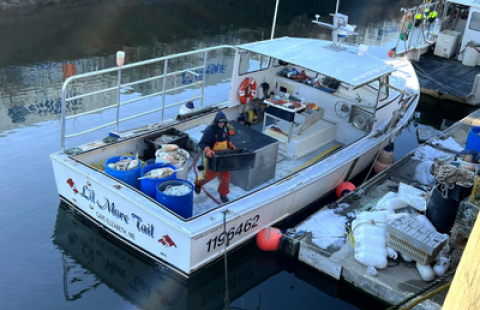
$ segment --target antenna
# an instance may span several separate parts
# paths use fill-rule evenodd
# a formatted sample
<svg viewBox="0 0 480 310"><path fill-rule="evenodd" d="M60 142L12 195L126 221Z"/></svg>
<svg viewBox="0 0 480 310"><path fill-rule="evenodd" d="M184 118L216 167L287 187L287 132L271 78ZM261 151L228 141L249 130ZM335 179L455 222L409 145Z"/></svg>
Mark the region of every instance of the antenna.
<svg viewBox="0 0 480 310"><path fill-rule="evenodd" d="M358 35L358 33L354 32L356 25L348 25L348 16L337 12L340 4L340 0L337 0L335 12L334 14L330 14L333 18L333 24L324 23L317 20L321 16L317 14L315 16L316 20L312 20L312 22L321 26L332 30L333 47L339 48L342 40L349 35Z"/></svg>
<svg viewBox="0 0 480 310"><path fill-rule="evenodd" d="M278 10L279 0L276 0L276 2L273 21L272 25L271 36L271 38L269 39L273 40L275 31L276 21L277 14Z"/></svg>

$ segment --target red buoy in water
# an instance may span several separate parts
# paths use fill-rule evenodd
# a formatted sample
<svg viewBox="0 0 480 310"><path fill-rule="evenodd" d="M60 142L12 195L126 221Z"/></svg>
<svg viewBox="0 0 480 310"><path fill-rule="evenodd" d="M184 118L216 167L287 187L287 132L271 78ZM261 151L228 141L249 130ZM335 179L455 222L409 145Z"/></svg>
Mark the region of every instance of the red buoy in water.
<svg viewBox="0 0 480 310"><path fill-rule="evenodd" d="M340 184L339 184L336 189L336 195L339 199L340 198L344 195L356 189L355 185L350 182L344 182Z"/></svg>
<svg viewBox="0 0 480 310"><path fill-rule="evenodd" d="M275 251L279 249L280 243L282 236L281 230L277 228L273 227L267 227L258 232L256 239L257 245L261 250L266 251Z"/></svg>

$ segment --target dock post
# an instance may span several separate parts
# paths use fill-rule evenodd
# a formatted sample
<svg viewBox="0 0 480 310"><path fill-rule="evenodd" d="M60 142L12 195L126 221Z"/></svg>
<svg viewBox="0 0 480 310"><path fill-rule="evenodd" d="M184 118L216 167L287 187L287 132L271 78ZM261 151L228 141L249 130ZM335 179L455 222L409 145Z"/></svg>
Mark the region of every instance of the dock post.
<svg viewBox="0 0 480 310"><path fill-rule="evenodd" d="M452 285L447 295L442 309L446 310L463 309L479 309L480 305L480 301L478 297L480 293L480 286L477 279L480 277L480 269L479 265L480 259L478 255L478 249L480 245L480 221L477 219L474 226L456 272L452 282Z"/></svg>

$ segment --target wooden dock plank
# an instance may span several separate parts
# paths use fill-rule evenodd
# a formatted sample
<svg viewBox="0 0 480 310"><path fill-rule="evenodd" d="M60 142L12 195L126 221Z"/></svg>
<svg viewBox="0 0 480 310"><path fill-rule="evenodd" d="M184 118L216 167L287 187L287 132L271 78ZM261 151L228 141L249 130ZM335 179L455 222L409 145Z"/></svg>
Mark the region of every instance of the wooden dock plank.
<svg viewBox="0 0 480 310"><path fill-rule="evenodd" d="M445 310L455 310L460 309L464 310L475 309L480 309L480 257L477 252L480 248L480 221L477 219L458 268L455 274L452 285L448 293L442 309Z"/></svg>
<svg viewBox="0 0 480 310"><path fill-rule="evenodd" d="M422 280L413 263L402 262L379 271L375 277L367 274L366 267L360 264L354 257L354 250L348 241L337 251L331 252L320 249L311 241L312 236L306 236L300 244L299 261L321 273L326 274L359 289L369 295L391 304L396 304L411 296L416 294L430 284ZM366 185L368 200L383 196L388 191L388 187L398 185L398 183L413 178L415 169L419 161L412 160L410 155L398 161L399 162L388 171L375 177ZM414 309L418 310L440 310L445 297L445 292L432 300L428 300L423 302ZM351 207L343 212L355 210L358 206L363 205L363 199L359 199L344 197L345 202L349 203Z"/></svg>
<svg viewBox="0 0 480 310"><path fill-rule="evenodd" d="M301 246L299 251L298 260L314 268L323 273L328 275L338 281L341 277L342 265L334 262L329 259L329 258L322 255L319 248L313 245L312 240L311 242L312 237L311 233L307 237L302 240L303 246Z"/></svg>
<svg viewBox="0 0 480 310"><path fill-rule="evenodd" d="M366 268L355 260L353 247L346 242L339 250L330 251L315 249L315 245L311 240L313 236L307 236L300 244L299 261L313 269L358 288L363 292L391 304L396 304L410 297L419 293L431 283L422 280L413 263L400 262L379 271L377 275L372 276L367 274ZM480 247L480 221L477 221L458 269L448 296L445 291L426 300L415 306L414 309L421 310L443 309L447 310L460 309L480 309L480 257L475 253ZM355 191L338 201L348 203L349 207L344 213L354 210L382 196L392 187L401 182L406 183L414 179L415 170L420 161L412 159L415 149L390 167L374 177ZM460 145L465 146L469 131L471 126L480 126L480 108L455 124L441 134L440 138L453 137ZM439 287L453 280L451 274L438 283ZM354 197L359 189L365 190L361 197ZM319 211L304 221L307 221L321 211ZM426 143L432 145L432 141Z"/></svg>

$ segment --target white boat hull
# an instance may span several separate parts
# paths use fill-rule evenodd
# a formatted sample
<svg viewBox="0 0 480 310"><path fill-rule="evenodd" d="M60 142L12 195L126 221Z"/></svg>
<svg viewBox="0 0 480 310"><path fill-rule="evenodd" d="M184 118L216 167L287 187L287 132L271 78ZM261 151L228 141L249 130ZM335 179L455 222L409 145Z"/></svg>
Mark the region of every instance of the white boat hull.
<svg viewBox="0 0 480 310"><path fill-rule="evenodd" d="M365 137L355 144L291 177L231 203L221 208L186 222L171 213L164 212L157 203L143 195L130 195L132 189L123 187L117 190L118 183L102 173L91 174L91 168L75 162L66 155L55 154L51 156L53 164L57 186L61 197L68 202L83 215L114 236L152 257L167 263L184 274L190 274L221 256L225 248L223 212L228 210L226 228L229 241L228 250L240 245L255 236L263 227L273 225L289 217L329 193L345 180L350 170L350 179L372 163L380 149L390 142L402 127L398 127L385 136L378 138ZM359 150L356 155L352 155L352 148Z"/></svg>

